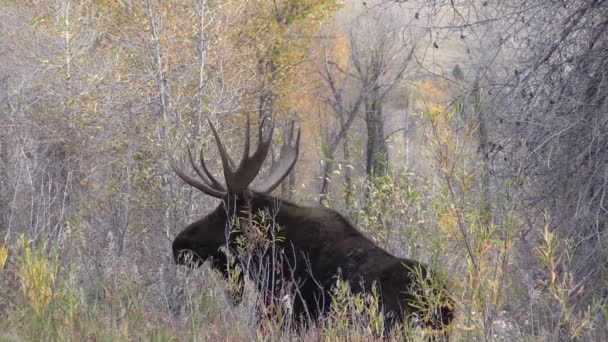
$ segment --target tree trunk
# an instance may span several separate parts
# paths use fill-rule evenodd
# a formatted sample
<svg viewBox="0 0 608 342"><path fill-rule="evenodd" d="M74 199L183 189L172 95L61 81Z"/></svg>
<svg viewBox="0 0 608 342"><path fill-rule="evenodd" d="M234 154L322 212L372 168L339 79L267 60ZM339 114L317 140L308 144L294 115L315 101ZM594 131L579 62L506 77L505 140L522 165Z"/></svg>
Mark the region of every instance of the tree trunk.
<svg viewBox="0 0 608 342"><path fill-rule="evenodd" d="M325 161L324 167L322 175L323 179L322 180L322 184L319 199L319 203L320 205L324 205L324 200L328 198L329 198L331 173L332 173L333 168L333 160L327 158Z"/></svg>
<svg viewBox="0 0 608 342"><path fill-rule="evenodd" d="M8 149L8 145L4 144L3 146L4 137L0 136L0 158L0 193L5 194L2 196L0 196L0 227L3 227L4 232L2 233L10 234L10 227L8 223L9 222L8 218L10 210L9 207L9 200L12 196L12 191L10 190L9 183L11 180L8 170L9 162ZM0 238L4 239L4 236L0 236Z"/></svg>
<svg viewBox="0 0 608 342"><path fill-rule="evenodd" d="M366 103L365 108L367 131L366 169L367 176L370 181L374 177L385 173L388 160L387 149L384 137L384 124L382 114L382 104L380 99L376 98Z"/></svg>
<svg viewBox="0 0 608 342"><path fill-rule="evenodd" d="M344 168L344 183L345 188L344 195L344 202L348 211L352 208L352 204L353 200L352 201L353 191L351 170L348 166L351 161L349 147L349 140L346 135L343 144L343 150L344 160L346 164Z"/></svg>

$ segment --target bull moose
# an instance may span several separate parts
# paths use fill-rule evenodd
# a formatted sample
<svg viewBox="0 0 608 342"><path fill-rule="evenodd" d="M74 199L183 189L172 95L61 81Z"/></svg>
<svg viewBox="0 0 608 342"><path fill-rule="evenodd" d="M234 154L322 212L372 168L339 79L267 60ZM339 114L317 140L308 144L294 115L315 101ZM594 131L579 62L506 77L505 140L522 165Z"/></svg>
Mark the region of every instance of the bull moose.
<svg viewBox="0 0 608 342"><path fill-rule="evenodd" d="M209 258L212 266L228 278L233 268L238 265L253 282L264 298L263 305L272 306L291 298L288 308L293 322L301 324L318 319L331 308L331 292L339 278L347 283L353 293L378 292L387 327L402 322L405 317L413 317L419 324L436 329L441 329L449 324L453 316L453 304L442 282L421 263L393 256L372 242L337 212L325 207L304 207L279 198L270 194L293 169L299 152L300 129L294 136L294 122L285 134L277 161L273 157L268 176L253 185L270 149L275 122L274 116L261 119L259 126L257 149L250 156L250 120L247 116L243 156L237 167L228 154L213 124L209 121L221 159L225 182L221 183L214 177L205 163L202 148L198 166L190 149L188 156L198 179L180 169L171 155L169 159L173 169L183 181L210 196L221 199L221 204L209 214L183 229L173 241L173 255L177 263L200 266ZM243 278L237 275L237 301L243 288Z"/></svg>

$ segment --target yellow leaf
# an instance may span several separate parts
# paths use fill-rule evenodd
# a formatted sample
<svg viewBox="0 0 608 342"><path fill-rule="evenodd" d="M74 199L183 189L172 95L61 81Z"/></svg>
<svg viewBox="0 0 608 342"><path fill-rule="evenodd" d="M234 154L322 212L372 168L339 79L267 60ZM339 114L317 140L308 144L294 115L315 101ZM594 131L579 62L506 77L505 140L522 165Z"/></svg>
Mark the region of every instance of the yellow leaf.
<svg viewBox="0 0 608 342"><path fill-rule="evenodd" d="M2 245L4 246L0 247L0 271L3 270L5 265L8 258L8 248L6 245Z"/></svg>

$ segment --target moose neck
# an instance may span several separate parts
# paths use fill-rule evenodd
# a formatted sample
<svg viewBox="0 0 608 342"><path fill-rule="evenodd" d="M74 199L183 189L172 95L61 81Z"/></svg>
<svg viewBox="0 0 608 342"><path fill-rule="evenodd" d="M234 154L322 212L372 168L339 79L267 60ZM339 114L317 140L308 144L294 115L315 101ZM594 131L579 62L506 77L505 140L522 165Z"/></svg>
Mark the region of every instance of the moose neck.
<svg viewBox="0 0 608 342"><path fill-rule="evenodd" d="M256 213L260 211L264 211L272 213L280 210L282 206L286 204L290 205L290 203L278 197L263 193L260 193L252 191L248 191L242 194L228 194L222 199L223 205L229 215L232 216L246 212Z"/></svg>

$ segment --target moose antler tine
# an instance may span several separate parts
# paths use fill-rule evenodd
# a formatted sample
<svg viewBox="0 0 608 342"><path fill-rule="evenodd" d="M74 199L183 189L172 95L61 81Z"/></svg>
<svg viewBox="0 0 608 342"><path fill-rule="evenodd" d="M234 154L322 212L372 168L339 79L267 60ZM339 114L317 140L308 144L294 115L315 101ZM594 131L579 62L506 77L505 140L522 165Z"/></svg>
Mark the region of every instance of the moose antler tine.
<svg viewBox="0 0 608 342"><path fill-rule="evenodd" d="M217 147L219 151L222 163L224 175L226 179L226 183L231 176L229 176L232 172L232 168L234 167L234 163L225 149L217 132L214 125L208 117L208 122L210 126L215 139ZM230 189L230 185L227 184L228 189Z"/></svg>
<svg viewBox="0 0 608 342"><path fill-rule="evenodd" d="M221 189L221 191L226 192L226 187L220 182L215 178L208 168L205 162L203 149L201 149L199 156L200 163L204 172L212 183L219 189Z"/></svg>
<svg viewBox="0 0 608 342"><path fill-rule="evenodd" d="M299 152L300 128L298 127L295 144L294 142L292 146L294 122L293 121L287 137L285 135L279 158L277 162L272 164L268 177L255 187L255 190L259 192L268 193L275 189L284 179L289 174L293 168L297 159Z"/></svg>
<svg viewBox="0 0 608 342"><path fill-rule="evenodd" d="M258 129L258 147L264 143L268 143L269 144L272 139L274 128L275 119L274 121L274 115L265 115L260 121L260 123ZM267 134L267 138L265 140L264 137L264 130L266 123L267 120L271 120L270 125L270 130Z"/></svg>
<svg viewBox="0 0 608 342"><path fill-rule="evenodd" d="M239 193L245 190L255 178L258 174L266 158L271 144L274 125L274 121L271 121L271 126L266 139L264 137L263 129L269 117L265 116L260 122L258 129L258 143L255 151L251 156L244 154L236 171L232 172L226 174L226 182L229 192L235 193ZM246 140L248 141L250 137L246 136ZM246 149L248 153L248 148L246 145Z"/></svg>
<svg viewBox="0 0 608 342"><path fill-rule="evenodd" d="M242 163L249 157L250 143L250 116L248 112L246 115L246 122L245 141L245 145L243 151L243 155L240 162L239 163L239 170L240 168Z"/></svg>
<svg viewBox="0 0 608 342"><path fill-rule="evenodd" d="M171 154L169 152L169 161L172 168L177 175L186 183L198 189L204 193L213 197L220 198L225 194L221 191L213 188L197 180L179 168L179 167Z"/></svg>
<svg viewBox="0 0 608 342"><path fill-rule="evenodd" d="M193 167L196 173L203 181L205 183L209 185L210 185L210 183L207 178L200 169L197 165L195 161L193 156L191 147L189 145L187 148L188 156L191 166Z"/></svg>
<svg viewBox="0 0 608 342"><path fill-rule="evenodd" d="M202 172L201 170L194 160L194 157L190 148L188 148L189 158L192 165L196 172L203 181L213 188L223 192L227 192L226 191L225 187L218 181L214 177L207 167L204 158L204 149L205 148L201 147L199 158L200 164L202 168Z"/></svg>

